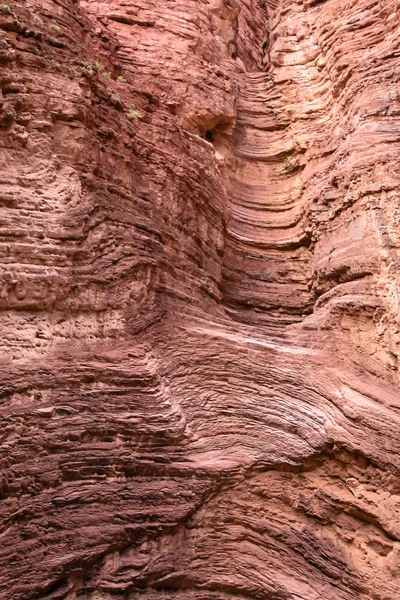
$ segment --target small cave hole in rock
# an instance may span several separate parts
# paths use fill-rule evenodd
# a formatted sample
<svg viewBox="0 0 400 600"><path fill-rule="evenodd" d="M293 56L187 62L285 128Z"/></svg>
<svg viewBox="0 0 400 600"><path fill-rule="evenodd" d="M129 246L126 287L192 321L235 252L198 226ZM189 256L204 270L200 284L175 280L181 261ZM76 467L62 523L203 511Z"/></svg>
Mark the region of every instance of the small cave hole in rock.
<svg viewBox="0 0 400 600"><path fill-rule="evenodd" d="M214 134L213 130L208 130L210 131L206 131L205 138L207 141L213 144L214 140Z"/></svg>
<svg viewBox="0 0 400 600"><path fill-rule="evenodd" d="M208 142L212 144L214 148L216 158L219 160L223 160L229 151L230 145L230 138L232 134L234 126L233 120L229 119L218 122L213 128L203 129L202 137Z"/></svg>

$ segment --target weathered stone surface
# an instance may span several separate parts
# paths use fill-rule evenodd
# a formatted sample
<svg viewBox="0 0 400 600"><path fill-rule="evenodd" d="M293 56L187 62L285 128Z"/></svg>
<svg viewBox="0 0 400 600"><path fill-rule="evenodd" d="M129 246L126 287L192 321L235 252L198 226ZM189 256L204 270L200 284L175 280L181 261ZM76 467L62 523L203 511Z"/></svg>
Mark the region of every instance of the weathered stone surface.
<svg viewBox="0 0 400 600"><path fill-rule="evenodd" d="M399 76L400 2L236 0L42 0L14 0L0 6L0 292L1 361L0 598L58 600L273 598L291 600L392 600L400 596L400 397L398 384Z"/></svg>

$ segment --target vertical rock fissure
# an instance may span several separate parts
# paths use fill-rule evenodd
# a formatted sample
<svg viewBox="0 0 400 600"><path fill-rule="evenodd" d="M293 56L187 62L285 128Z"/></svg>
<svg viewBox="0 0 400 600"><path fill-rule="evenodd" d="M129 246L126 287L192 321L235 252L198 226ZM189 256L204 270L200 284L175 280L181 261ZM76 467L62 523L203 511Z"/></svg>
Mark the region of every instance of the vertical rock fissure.
<svg viewBox="0 0 400 600"><path fill-rule="evenodd" d="M226 241L223 270L223 291L224 301L228 314L235 319L251 322L263 322L276 327L281 327L298 321L311 310L312 302L309 286L310 278L310 237L305 229L304 204L300 180L304 166L298 158L299 146L295 132L291 131L292 118L286 107L287 99L284 89L275 80L270 60L270 28L273 21L275 29L279 28L279 16L275 19L274 11L279 4L275 2L268 5L263 36L258 40L261 57L258 70L247 70L241 78L241 88L238 102L236 126L233 135L233 166L229 174Z"/></svg>

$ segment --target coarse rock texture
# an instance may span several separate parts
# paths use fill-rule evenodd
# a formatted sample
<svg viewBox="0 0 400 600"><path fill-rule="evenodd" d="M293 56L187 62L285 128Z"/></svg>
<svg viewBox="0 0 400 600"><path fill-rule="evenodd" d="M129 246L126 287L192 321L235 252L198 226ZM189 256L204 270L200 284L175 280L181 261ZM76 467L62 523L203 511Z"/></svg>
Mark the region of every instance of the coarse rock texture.
<svg viewBox="0 0 400 600"><path fill-rule="evenodd" d="M222 600L394 600L400 597L400 501L399 286L400 4L399 0L12 0L0 6L0 421L0 600Z"/></svg>

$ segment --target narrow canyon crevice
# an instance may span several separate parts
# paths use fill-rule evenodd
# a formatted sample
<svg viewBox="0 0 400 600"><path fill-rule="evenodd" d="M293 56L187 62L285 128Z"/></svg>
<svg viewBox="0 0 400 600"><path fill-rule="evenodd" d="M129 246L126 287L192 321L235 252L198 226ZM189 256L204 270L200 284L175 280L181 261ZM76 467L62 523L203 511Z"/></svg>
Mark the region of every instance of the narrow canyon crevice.
<svg viewBox="0 0 400 600"><path fill-rule="evenodd" d="M396 0L167 0L11 0L0 6L0 420L0 596L1 600L179 600L261 599L282 600L392 600L400 595L400 400L398 374L399 194L400 3Z"/></svg>
<svg viewBox="0 0 400 600"><path fill-rule="evenodd" d="M239 103L238 120L234 136L235 165L228 202L228 233L225 257L225 301L232 306L229 315L252 322L265 322L282 330L286 325L299 320L312 309L310 234L306 230L306 213L299 175L302 169L296 153L299 143L295 134L286 133L291 122L282 123L282 112L272 107L286 104L284 95L277 90L269 73L252 72L246 74Z"/></svg>

